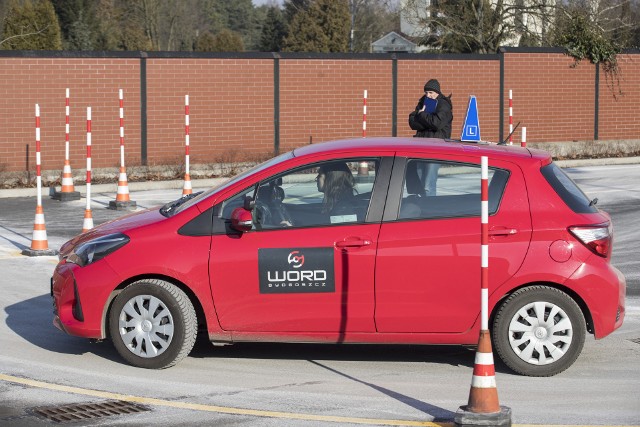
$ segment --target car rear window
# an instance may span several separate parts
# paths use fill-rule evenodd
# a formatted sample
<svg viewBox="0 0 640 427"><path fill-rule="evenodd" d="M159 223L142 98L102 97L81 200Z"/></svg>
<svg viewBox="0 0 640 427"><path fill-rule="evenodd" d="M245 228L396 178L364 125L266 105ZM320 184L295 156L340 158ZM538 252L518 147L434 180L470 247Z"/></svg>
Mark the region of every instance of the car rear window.
<svg viewBox="0 0 640 427"><path fill-rule="evenodd" d="M551 163L541 168L542 174L555 191L560 196L570 209L577 213L592 213L597 212L597 208L572 179L559 167L555 163Z"/></svg>

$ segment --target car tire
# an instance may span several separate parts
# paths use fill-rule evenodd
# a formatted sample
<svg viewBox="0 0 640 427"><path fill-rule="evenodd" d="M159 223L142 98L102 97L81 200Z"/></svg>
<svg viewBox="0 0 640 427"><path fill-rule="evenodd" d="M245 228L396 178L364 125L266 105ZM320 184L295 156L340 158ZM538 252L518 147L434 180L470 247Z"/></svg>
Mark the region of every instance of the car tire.
<svg viewBox="0 0 640 427"><path fill-rule="evenodd" d="M197 319L193 305L185 293L174 285L162 280L146 279L129 284L116 298L110 310L109 325L110 336L117 351L125 360L134 366L151 369L163 369L174 365L188 355L194 345L197 333Z"/></svg>
<svg viewBox="0 0 640 427"><path fill-rule="evenodd" d="M573 364L581 352L584 345L586 330L585 320L581 310L575 301L567 294L557 289L546 286L532 286L518 290L504 300L496 312L492 333L494 346L500 359L512 370L522 375L539 377L552 376L564 371Z"/></svg>

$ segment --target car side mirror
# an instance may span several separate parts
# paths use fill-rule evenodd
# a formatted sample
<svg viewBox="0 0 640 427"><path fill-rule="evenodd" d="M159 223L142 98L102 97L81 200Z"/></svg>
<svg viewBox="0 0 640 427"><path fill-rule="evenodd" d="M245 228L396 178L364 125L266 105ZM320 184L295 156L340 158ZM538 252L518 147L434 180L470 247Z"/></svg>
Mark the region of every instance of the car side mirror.
<svg viewBox="0 0 640 427"><path fill-rule="evenodd" d="M251 230L253 225L251 211L246 209L243 207L239 207L234 209L231 216L231 227L235 230L242 232L246 232Z"/></svg>

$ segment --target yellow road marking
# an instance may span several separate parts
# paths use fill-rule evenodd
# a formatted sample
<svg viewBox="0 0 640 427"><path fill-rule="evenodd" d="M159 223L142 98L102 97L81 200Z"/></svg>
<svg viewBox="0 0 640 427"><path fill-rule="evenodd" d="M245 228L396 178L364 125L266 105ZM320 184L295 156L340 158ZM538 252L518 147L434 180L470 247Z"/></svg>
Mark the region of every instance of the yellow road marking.
<svg viewBox="0 0 640 427"><path fill-rule="evenodd" d="M0 380L39 388L107 399L118 400L154 406L159 406L200 411L239 415L311 421L392 426L414 426L447 427L454 425L450 422L437 422L367 418L332 416L248 409L181 402L152 398L141 397L61 385L8 375L0 374ZM640 425L617 426L607 425L592 426L580 425L582 427L640 427ZM542 424L512 424L517 427L540 427ZM572 427L567 425L555 425L543 424L547 427Z"/></svg>
<svg viewBox="0 0 640 427"><path fill-rule="evenodd" d="M45 389L108 399L120 400L135 403L200 411L239 415L288 419L342 423L396 426L430 426L437 427L452 426L452 423L438 423L422 421L376 419L318 415L247 409L181 402L152 398L141 397L61 385L2 374L0 374L0 380Z"/></svg>

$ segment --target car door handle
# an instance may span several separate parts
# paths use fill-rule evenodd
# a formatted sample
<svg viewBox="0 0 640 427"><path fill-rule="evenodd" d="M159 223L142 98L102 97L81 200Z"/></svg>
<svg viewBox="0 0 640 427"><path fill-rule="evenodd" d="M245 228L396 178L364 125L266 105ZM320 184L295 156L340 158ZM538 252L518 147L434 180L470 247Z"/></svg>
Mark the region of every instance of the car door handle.
<svg viewBox="0 0 640 427"><path fill-rule="evenodd" d="M371 240L366 239L354 238L347 238L347 239L335 243L336 248L358 247L367 246L371 244Z"/></svg>
<svg viewBox="0 0 640 427"><path fill-rule="evenodd" d="M514 228L500 227L496 227L489 230L489 236L507 236L517 234L518 230Z"/></svg>

